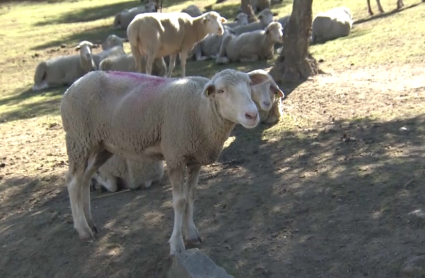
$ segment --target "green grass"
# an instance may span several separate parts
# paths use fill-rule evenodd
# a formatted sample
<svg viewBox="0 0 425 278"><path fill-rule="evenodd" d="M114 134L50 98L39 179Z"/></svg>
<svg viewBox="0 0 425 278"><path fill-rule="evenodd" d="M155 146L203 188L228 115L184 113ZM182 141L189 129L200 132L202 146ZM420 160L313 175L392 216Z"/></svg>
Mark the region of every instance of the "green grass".
<svg viewBox="0 0 425 278"><path fill-rule="evenodd" d="M39 116L58 113L58 105L61 95L66 88L50 89L42 93L29 91L33 83L33 74L38 63L56 56L75 54L73 48L80 40L89 40L99 44L110 34L125 36L125 31L113 30L111 26L115 13L123 9L138 5L138 1L98 0L81 0L83 1L41 2L15 2L4 4L0 7L0 17L3 24L0 33L0 63L2 70L0 78L0 120L13 120L30 116ZM419 0L405 0L406 8L398 12L385 17L377 18L355 25L350 36L311 47L311 51L317 59L323 59L322 68L347 68L351 66L362 67L393 63L401 64L406 63L424 62L425 52L424 44L425 34L425 24L421 24L425 15L425 5L420 4L409 9L409 5L418 4ZM216 5L214 0L189 2L164 0L164 11L179 11L190 3L198 4L202 8L209 6L231 20L235 17L240 1L229 1ZM365 0L345 1L341 0L313 1L313 14L344 4L351 9L355 20L369 18ZM215 66L213 61L188 63L187 74L199 74L209 76L228 66ZM285 0L281 3L273 6L272 10L282 16L290 14L292 7L292 1ZM247 64L234 64L230 66L242 70L271 67L274 60L259 63ZM395 0L386 0L381 3L388 13L395 9ZM129 51L128 42L124 47ZM179 74L179 65L175 74ZM63 48L59 47L63 44L67 45Z"/></svg>

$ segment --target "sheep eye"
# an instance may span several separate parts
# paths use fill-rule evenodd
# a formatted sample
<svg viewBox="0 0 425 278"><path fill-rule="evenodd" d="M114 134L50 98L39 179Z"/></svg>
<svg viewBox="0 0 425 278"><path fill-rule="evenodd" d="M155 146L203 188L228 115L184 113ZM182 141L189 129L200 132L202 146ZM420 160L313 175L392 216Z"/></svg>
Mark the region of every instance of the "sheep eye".
<svg viewBox="0 0 425 278"><path fill-rule="evenodd" d="M224 93L224 90L223 89L219 89L217 92L221 94L222 93Z"/></svg>

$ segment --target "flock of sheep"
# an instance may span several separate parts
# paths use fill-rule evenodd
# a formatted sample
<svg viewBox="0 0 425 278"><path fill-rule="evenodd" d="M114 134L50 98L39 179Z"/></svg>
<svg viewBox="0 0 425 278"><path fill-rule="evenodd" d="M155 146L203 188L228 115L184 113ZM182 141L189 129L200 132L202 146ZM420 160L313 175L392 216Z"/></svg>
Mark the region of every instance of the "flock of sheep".
<svg viewBox="0 0 425 278"><path fill-rule="evenodd" d="M237 123L250 130L262 122L276 123L282 114L282 99L284 94L268 73L263 70L256 70L246 73L230 69L218 72L211 79L198 76L185 76L186 60L191 57L197 60L215 59L216 63L253 61L272 58L275 45L282 42L282 30L290 16L283 17L275 21L266 1L256 0L249 13L239 13L232 24L215 11L203 13L194 4L179 13L156 13L156 3L150 2L143 6L117 13L113 24L115 28L126 28L132 53L125 53L123 49L123 39L111 34L102 44L102 52L93 55L91 42L83 41L76 47L80 55L60 57L40 63L36 69L34 90L54 85L70 85L63 97L60 108L69 163L69 168L66 178L75 229L83 240L94 239L94 234L98 231L91 215L90 196L90 184L92 179L113 193L118 189L118 180L123 180L125 187L134 189L143 186L148 187L163 177L165 160L172 187L174 218L173 231L169 241L171 255L185 251L184 237L187 243L198 244L202 241L193 220L195 191L201 167L217 160L230 133ZM351 11L342 7L317 15L313 22L313 41L348 35L352 25ZM178 55L182 69L182 78L171 78ZM261 10L256 17L252 10ZM168 70L165 64L165 58L169 61Z"/></svg>

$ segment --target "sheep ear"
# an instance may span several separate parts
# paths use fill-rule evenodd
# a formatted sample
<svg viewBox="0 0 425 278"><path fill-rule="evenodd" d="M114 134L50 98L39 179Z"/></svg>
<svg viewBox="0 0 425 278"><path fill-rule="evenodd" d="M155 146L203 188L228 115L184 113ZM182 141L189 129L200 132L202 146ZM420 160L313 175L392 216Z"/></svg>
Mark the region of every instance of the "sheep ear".
<svg viewBox="0 0 425 278"><path fill-rule="evenodd" d="M260 15L259 14L258 19L262 19L262 17L264 16Z"/></svg>
<svg viewBox="0 0 425 278"><path fill-rule="evenodd" d="M227 21L227 19L223 17L221 17L220 20L222 23L226 23Z"/></svg>
<svg viewBox="0 0 425 278"><path fill-rule="evenodd" d="M215 92L215 88L214 84L211 83L213 82L208 82L205 86L203 90L203 96L207 97L207 98L214 94Z"/></svg>
<svg viewBox="0 0 425 278"><path fill-rule="evenodd" d="M266 71L262 70L255 70L248 73L250 80L251 78L252 85L258 85L264 83L264 82L272 80L271 77Z"/></svg>
<svg viewBox="0 0 425 278"><path fill-rule="evenodd" d="M282 90L280 90L280 88L273 82L271 82L270 89L273 93L279 97L284 98L282 97L286 97L285 96Z"/></svg>

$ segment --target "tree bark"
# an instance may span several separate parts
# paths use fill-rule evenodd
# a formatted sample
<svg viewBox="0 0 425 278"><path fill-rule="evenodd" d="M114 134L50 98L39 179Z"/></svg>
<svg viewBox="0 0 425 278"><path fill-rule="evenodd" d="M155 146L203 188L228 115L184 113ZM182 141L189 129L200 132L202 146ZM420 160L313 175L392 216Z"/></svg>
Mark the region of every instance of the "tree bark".
<svg viewBox="0 0 425 278"><path fill-rule="evenodd" d="M293 6L292 13L288 22L284 27L283 44L282 52L276 60L275 63L270 72L276 82L283 83L299 83L304 81L310 76L318 74L319 71L317 62L309 52L312 21L312 4L313 0L293 0Z"/></svg>

